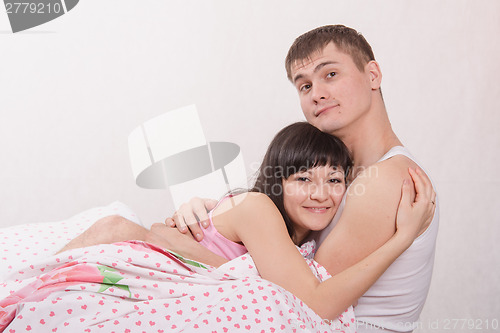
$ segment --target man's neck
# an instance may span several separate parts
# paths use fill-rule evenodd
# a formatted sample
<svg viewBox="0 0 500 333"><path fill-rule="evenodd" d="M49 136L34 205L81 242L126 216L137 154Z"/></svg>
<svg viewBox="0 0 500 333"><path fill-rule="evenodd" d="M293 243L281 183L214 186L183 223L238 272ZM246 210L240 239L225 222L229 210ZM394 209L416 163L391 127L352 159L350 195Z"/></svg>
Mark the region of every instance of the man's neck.
<svg viewBox="0 0 500 333"><path fill-rule="evenodd" d="M354 164L352 177L356 177L358 173L375 163L394 146L403 145L393 131L385 109L382 102L379 109L369 113L354 123L342 133L337 134L344 142L352 154Z"/></svg>

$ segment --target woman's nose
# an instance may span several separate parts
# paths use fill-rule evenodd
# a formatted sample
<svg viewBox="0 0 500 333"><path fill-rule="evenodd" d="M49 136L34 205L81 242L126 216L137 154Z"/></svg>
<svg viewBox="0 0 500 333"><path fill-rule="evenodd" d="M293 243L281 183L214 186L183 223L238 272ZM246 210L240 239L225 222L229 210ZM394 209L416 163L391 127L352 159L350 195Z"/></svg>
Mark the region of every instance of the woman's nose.
<svg viewBox="0 0 500 333"><path fill-rule="evenodd" d="M323 201L328 197L328 189L321 185L315 184L311 184L309 188L310 197L312 200Z"/></svg>

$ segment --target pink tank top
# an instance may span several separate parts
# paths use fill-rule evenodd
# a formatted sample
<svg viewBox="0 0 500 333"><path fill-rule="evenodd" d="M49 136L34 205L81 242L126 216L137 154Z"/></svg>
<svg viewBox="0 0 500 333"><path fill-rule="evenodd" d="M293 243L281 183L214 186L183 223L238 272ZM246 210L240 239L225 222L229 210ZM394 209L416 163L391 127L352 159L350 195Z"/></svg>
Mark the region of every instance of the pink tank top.
<svg viewBox="0 0 500 333"><path fill-rule="evenodd" d="M232 241L226 238L218 232L213 224L212 217L213 211L225 200L230 197L228 195L221 200L213 210L208 213L210 225L205 229L203 229L204 237L199 243L214 253L227 259L230 260L244 254L248 252L245 246Z"/></svg>

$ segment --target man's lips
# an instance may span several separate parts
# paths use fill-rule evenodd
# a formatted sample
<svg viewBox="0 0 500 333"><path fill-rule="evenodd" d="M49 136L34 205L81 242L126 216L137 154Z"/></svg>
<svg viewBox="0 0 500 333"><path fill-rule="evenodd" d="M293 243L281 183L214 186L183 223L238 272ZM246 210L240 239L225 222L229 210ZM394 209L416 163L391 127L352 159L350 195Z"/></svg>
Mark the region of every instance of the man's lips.
<svg viewBox="0 0 500 333"><path fill-rule="evenodd" d="M315 116L317 117L321 114L334 108L338 106L338 104L334 105L332 105L326 106L316 111Z"/></svg>

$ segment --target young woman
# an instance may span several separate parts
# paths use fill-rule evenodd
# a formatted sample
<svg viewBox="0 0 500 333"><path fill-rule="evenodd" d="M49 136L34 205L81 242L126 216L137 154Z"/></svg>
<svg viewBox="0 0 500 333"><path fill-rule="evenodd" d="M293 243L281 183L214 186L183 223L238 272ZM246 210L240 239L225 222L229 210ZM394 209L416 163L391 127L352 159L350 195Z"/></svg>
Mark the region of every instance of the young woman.
<svg viewBox="0 0 500 333"><path fill-rule="evenodd" d="M286 127L279 132L270 144L259 171L255 185L250 191L224 198L210 214L210 225L201 244L221 256L230 259L248 251L252 257L262 277L281 286L296 295L324 319L334 319L366 292L391 263L408 248L416 237L429 223L434 211L433 205L429 204L435 196L429 181L416 171L408 170L414 181L417 194L416 202L410 202L410 184L403 184L402 197L397 218L397 232L389 241L371 255L352 267L321 283L316 279L295 246L302 244L312 230L322 230L329 224L335 214L345 192L347 174L351 165L349 152L341 140L324 132L305 122L299 122Z"/></svg>
<svg viewBox="0 0 500 333"><path fill-rule="evenodd" d="M351 163L348 151L341 140L319 130L305 121L287 126L278 133L270 144L259 171L254 187L246 192L242 191L226 196L210 214L210 225L201 244L217 254L229 260L249 251L261 276L295 294L324 319L334 319L357 300L378 278L388 268L390 264L410 246L419 233L427 227L433 215L435 195L429 180L417 170L409 170L418 194L413 202L410 195L411 185L407 183L402 184L402 196L397 217L397 231L391 239L372 254L355 265L321 283L315 277L295 246L302 244L312 230L321 230L329 224L335 214L345 192L347 176ZM99 223L63 250L103 243L110 243L132 239L145 241L161 246L166 244L155 233L155 228L166 225L155 225L148 231L134 224L129 228L121 228L119 224L104 224Z"/></svg>

